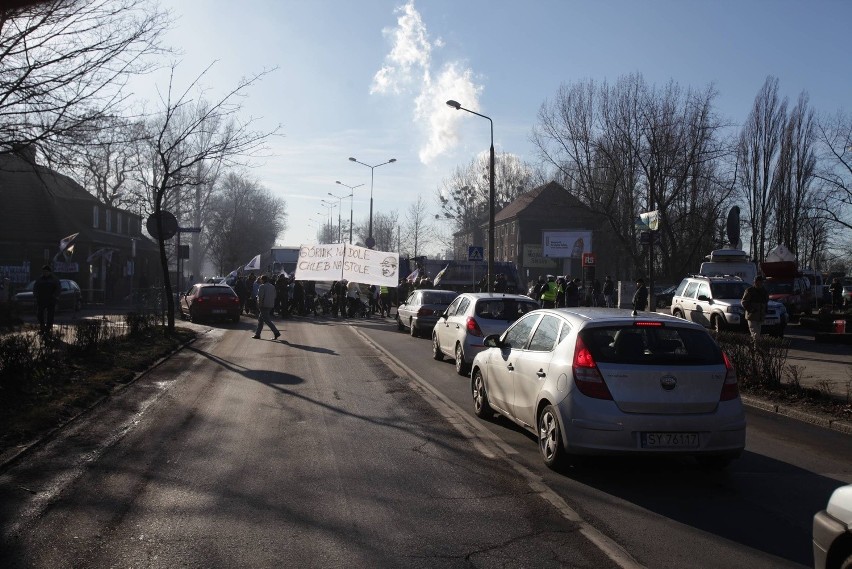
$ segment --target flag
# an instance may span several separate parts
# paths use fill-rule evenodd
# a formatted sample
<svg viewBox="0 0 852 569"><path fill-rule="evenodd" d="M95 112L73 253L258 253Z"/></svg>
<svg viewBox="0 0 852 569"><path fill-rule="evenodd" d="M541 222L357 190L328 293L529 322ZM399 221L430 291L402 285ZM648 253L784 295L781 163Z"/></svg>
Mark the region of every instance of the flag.
<svg viewBox="0 0 852 569"><path fill-rule="evenodd" d="M258 254L247 264L245 265L244 269L249 271L260 270L261 266L260 265L260 254Z"/></svg>
<svg viewBox="0 0 852 569"><path fill-rule="evenodd" d="M449 262L435 277L433 283L434 286L437 286L444 275L448 269L450 265Z"/></svg>
<svg viewBox="0 0 852 569"><path fill-rule="evenodd" d="M657 210L656 210L640 214L640 218L643 224L647 226L649 230L656 231L659 227L659 211Z"/></svg>
<svg viewBox="0 0 852 569"><path fill-rule="evenodd" d="M70 249L71 252L73 252L73 244L75 240L79 233L75 233L62 239L59 244L59 252L62 253L67 250Z"/></svg>
<svg viewBox="0 0 852 569"><path fill-rule="evenodd" d="M419 269L415 269L406 279L407 282L412 283L416 280L419 274Z"/></svg>

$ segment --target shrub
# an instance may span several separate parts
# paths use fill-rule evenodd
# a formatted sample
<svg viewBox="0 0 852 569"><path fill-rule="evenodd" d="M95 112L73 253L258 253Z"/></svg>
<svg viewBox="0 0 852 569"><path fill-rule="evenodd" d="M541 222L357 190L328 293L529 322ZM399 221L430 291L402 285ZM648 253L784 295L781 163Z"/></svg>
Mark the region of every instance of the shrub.
<svg viewBox="0 0 852 569"><path fill-rule="evenodd" d="M776 389L782 385L790 341L766 336L762 336L755 342L747 335L722 332L717 336L717 340L732 362L737 371L738 378L744 386Z"/></svg>

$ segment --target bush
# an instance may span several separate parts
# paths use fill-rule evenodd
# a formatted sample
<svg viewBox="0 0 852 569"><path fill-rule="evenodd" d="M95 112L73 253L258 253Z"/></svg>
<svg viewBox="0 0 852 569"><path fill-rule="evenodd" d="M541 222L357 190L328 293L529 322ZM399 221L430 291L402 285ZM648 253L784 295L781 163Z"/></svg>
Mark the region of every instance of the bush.
<svg viewBox="0 0 852 569"><path fill-rule="evenodd" d="M736 369L739 380L743 386L748 387L777 389L782 385L790 342L786 340L763 335L754 342L746 335L722 332L717 337L717 341L728 356Z"/></svg>

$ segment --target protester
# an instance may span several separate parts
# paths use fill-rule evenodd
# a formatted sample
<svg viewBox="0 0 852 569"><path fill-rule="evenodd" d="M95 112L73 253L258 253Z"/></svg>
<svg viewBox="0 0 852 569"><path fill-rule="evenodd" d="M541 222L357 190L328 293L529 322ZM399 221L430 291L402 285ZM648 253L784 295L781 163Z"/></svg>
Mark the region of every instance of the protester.
<svg viewBox="0 0 852 569"><path fill-rule="evenodd" d="M541 294L541 302L542 308L554 308L555 306L557 291L557 287L554 275L548 275L547 280Z"/></svg>
<svg viewBox="0 0 852 569"><path fill-rule="evenodd" d="M643 279L641 278L636 280L637 289L633 297L633 307L635 311L643 311L647 310L648 302L648 290Z"/></svg>
<svg viewBox="0 0 852 569"><path fill-rule="evenodd" d="M843 290L843 286L838 277L834 277L830 286L829 287L829 292L831 293L832 305L832 310L840 310L843 306L842 296Z"/></svg>
<svg viewBox="0 0 852 569"><path fill-rule="evenodd" d="M753 286L747 288L741 300L750 333L754 339L760 338L762 325L767 313L769 298L769 294L764 286L763 277L759 275L755 278Z"/></svg>
<svg viewBox="0 0 852 569"><path fill-rule="evenodd" d="M615 305L614 299L615 297L615 288L614 283L609 275L606 275L602 290L604 297L605 304L607 308L613 308Z"/></svg>
<svg viewBox="0 0 852 569"><path fill-rule="evenodd" d="M240 274L237 278L234 288L234 290L237 295L239 299L240 305L240 314L246 313L246 305L249 295L249 289L247 285L245 276Z"/></svg>
<svg viewBox="0 0 852 569"><path fill-rule="evenodd" d="M277 311L280 317L285 317L288 315L289 307L287 302L288 298L287 288L289 284L289 281L286 274L282 273L275 278L274 283L276 294L276 299L275 306L272 311L273 315Z"/></svg>
<svg viewBox="0 0 852 569"><path fill-rule="evenodd" d="M384 285L379 286L379 308L381 312L382 317L390 317L391 306L390 295L390 288Z"/></svg>
<svg viewBox="0 0 852 569"><path fill-rule="evenodd" d="M602 290L600 280L595 279L592 286L592 306L597 307L602 305L601 298L601 294Z"/></svg>
<svg viewBox="0 0 852 569"><path fill-rule="evenodd" d="M358 284L354 282L349 282L346 287L346 295L348 306L348 314L350 318L356 317L357 313L358 303L360 303L360 288Z"/></svg>
<svg viewBox="0 0 852 569"><path fill-rule="evenodd" d="M579 307L579 296L578 279L574 278L569 278L566 286L565 301L567 307Z"/></svg>
<svg viewBox="0 0 852 569"><path fill-rule="evenodd" d="M558 308L565 307L566 305L565 297L567 282L565 276L559 276L556 280L557 285L556 306Z"/></svg>
<svg viewBox="0 0 852 569"><path fill-rule="evenodd" d="M269 278L264 274L258 279L256 303L258 312L258 320L256 330L253 339L260 339L264 323L268 326L273 333L276 341L281 334L271 320L270 315L276 300L276 289L274 285L269 282Z"/></svg>
<svg viewBox="0 0 852 569"><path fill-rule="evenodd" d="M52 330L56 305L61 292L61 286L59 281L53 273L49 265L42 266L42 276L35 281L33 288L33 294L36 306L37 314L41 334L46 334Z"/></svg>

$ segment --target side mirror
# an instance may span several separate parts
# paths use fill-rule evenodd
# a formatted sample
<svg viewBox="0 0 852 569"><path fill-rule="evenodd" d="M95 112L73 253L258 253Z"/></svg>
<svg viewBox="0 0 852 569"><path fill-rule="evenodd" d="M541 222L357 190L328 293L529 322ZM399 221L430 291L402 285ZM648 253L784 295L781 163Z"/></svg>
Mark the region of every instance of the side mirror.
<svg viewBox="0 0 852 569"><path fill-rule="evenodd" d="M484 338L483 343L486 347L493 348L495 347L503 349L504 345L500 340L500 336L497 334L491 334Z"/></svg>
<svg viewBox="0 0 852 569"><path fill-rule="evenodd" d="M701 301L710 301L710 300L707 296L702 294L698 296L698 300Z"/></svg>

